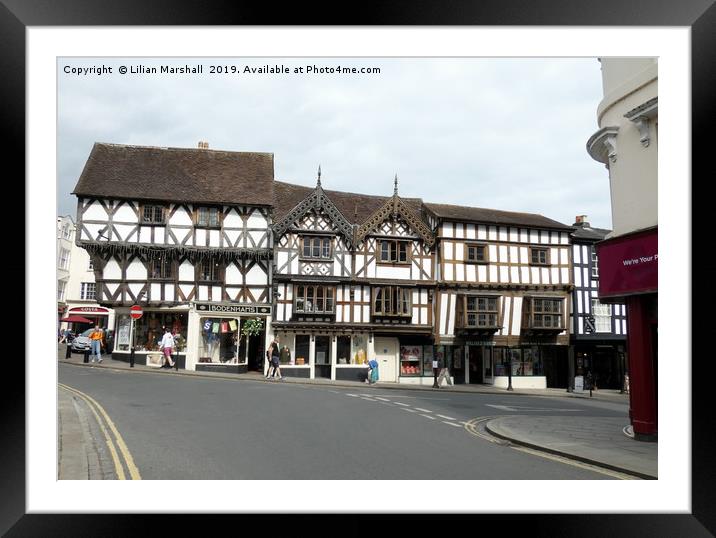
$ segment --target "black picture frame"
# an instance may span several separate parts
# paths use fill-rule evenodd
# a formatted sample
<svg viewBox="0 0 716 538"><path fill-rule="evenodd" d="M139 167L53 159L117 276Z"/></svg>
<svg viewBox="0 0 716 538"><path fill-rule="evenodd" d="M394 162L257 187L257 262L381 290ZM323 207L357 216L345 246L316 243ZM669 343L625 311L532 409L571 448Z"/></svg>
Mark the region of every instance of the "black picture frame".
<svg viewBox="0 0 716 538"><path fill-rule="evenodd" d="M716 89L716 8L713 0L599 0L514 0L403 2L365 1L344 6L339 12L334 5L290 3L278 9L272 4L230 2L226 1L132 0L111 3L105 0L3 0L0 10L0 62L3 130L7 136L2 148L3 163L12 165L5 182L25 176L25 31L28 26L176 25L279 25L286 24L371 25L636 26L682 26L692 28L692 170L705 169L710 124L715 116L713 95ZM402 533L416 529L464 532L463 523L489 529L494 522L493 532L528 532L532 536L713 536L716 531L715 467L716 437L708 395L713 392L710 375L692 376L692 508L690 514L637 514L521 515L511 514L478 516L448 515L438 519L429 515L412 516L401 521ZM142 535L159 530L169 533L175 527L187 530L189 516L48 514L25 514L25 364L7 349L4 365L6 379L3 404L2 501L0 505L0 533L9 536L115 536ZM300 529L310 517L295 514L278 521L272 516L243 516L242 527L270 522L273 533L281 529ZM356 533L367 521L360 515L348 515L340 521L333 521L334 516L322 516L320 526L325 529L350 528ZM693 350L704 341L706 316L694 316L691 328ZM715 275L712 262L693 267L693 282ZM693 211L693 244L706 223L700 211ZM19 266L13 266L7 279L27 281ZM381 515L371 518L371 526L383 524ZM692 182L692 198L698 200L697 192L699 184ZM27 351L24 360L39 360ZM685 346L684 363L692 360Z"/></svg>

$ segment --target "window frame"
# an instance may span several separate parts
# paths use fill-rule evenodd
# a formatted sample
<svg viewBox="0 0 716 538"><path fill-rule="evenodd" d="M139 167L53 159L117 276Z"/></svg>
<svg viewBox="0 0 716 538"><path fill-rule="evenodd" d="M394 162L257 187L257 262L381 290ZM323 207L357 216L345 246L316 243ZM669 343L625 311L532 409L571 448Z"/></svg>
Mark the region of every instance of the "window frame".
<svg viewBox="0 0 716 538"><path fill-rule="evenodd" d="M66 292L67 288L67 283L69 283L65 280L58 280L58 301L63 302L65 301Z"/></svg>
<svg viewBox="0 0 716 538"><path fill-rule="evenodd" d="M331 315L335 314L336 304L336 287L331 285L308 283L294 283L293 313L304 315ZM316 308L320 297L322 308L320 309ZM307 311L306 306L311 300L311 309ZM330 300L331 305L330 310L327 308ZM299 308L299 301L301 306Z"/></svg>
<svg viewBox="0 0 716 538"><path fill-rule="evenodd" d="M411 246L413 241L409 239L387 238L377 238L378 245L376 247L376 263L383 265L398 265L402 266L411 264ZM405 260L400 260L400 244L405 244ZM388 260L383 260L384 243L388 244Z"/></svg>
<svg viewBox="0 0 716 538"><path fill-rule="evenodd" d="M488 253L487 244L481 243L466 242L464 245L464 263L483 264L489 264ZM482 253L482 259L474 259L469 257L469 253L471 248L477 248L481 249Z"/></svg>
<svg viewBox="0 0 716 538"><path fill-rule="evenodd" d="M550 254L550 247L542 247L530 246L530 265L543 266L547 266L551 265ZM545 252L545 262L538 261L534 261L534 254L537 252Z"/></svg>
<svg viewBox="0 0 716 538"><path fill-rule="evenodd" d="M594 318L595 333L603 334L612 332L612 309L610 304L600 303L598 298L592 297L590 302L591 314ZM605 330L599 330L599 323L600 318L603 324L605 320L608 320L608 328ZM608 315L601 314L597 314L598 307L605 307L609 313Z"/></svg>
<svg viewBox="0 0 716 538"><path fill-rule="evenodd" d="M70 263L70 259L71 251L67 249L60 247L60 253L59 268L65 270L69 270Z"/></svg>
<svg viewBox="0 0 716 538"><path fill-rule="evenodd" d="M80 300L96 301L96 297L97 287L95 282L81 282L80 291ZM88 289L91 285L93 287L91 297Z"/></svg>
<svg viewBox="0 0 716 538"><path fill-rule="evenodd" d="M591 250L591 278L595 279L599 279L598 257L595 249L593 247Z"/></svg>
<svg viewBox="0 0 716 538"><path fill-rule="evenodd" d="M412 294L413 288L400 286L377 286L372 289L371 313L373 316L386 317L403 318L412 317ZM376 307L380 301L380 311ZM386 306L391 309L386 311ZM399 313L394 310L401 310Z"/></svg>
<svg viewBox="0 0 716 538"><path fill-rule="evenodd" d="M174 260L164 256L160 258L151 258L149 261L148 276L148 280L173 280L176 272ZM161 268L158 276L155 276L155 263L162 263Z"/></svg>
<svg viewBox="0 0 716 538"><path fill-rule="evenodd" d="M327 235L301 235L299 247L299 259L305 261L329 261L333 260L334 246L333 236ZM318 247L318 256L314 256L313 253L316 247ZM307 256L305 251L307 243L309 247L309 253ZM328 247L328 254L324 255L326 243ZM314 244L316 241L318 244Z"/></svg>
<svg viewBox="0 0 716 538"><path fill-rule="evenodd" d="M167 209L164 205L157 203L145 203L147 204L142 204L140 218L141 220L140 225L162 225L166 224L167 213L166 209ZM152 215L151 220L146 220L146 212L148 208L152 208ZM161 220L156 220L156 212L157 208L161 210Z"/></svg>
<svg viewBox="0 0 716 538"><path fill-rule="evenodd" d="M206 258L195 264L195 272L196 282L205 283L223 283L224 279L224 275L225 265L219 262L213 258ZM203 267L204 263L214 263L216 273L211 275L216 278L210 279L206 279L202 278L203 274Z"/></svg>
<svg viewBox="0 0 716 538"><path fill-rule="evenodd" d="M209 206L197 206L194 210L194 226L198 228L207 229L219 229L222 227L223 217L223 213L219 207ZM207 222L202 222L202 211L207 211ZM211 219L212 211L216 211L216 223L214 224Z"/></svg>
<svg viewBox="0 0 716 538"><path fill-rule="evenodd" d="M499 328L499 321L501 317L501 313L500 296L490 295L462 295L462 306L460 313L460 322L458 326L468 329L490 329ZM490 299L495 301L495 309L480 309L480 300L484 300L489 304ZM479 324L479 319L480 315L490 316L494 316L494 323ZM476 324L469 324L470 314L475 315ZM471 299L475 300L475 308L470 310L469 305Z"/></svg>
<svg viewBox="0 0 716 538"><path fill-rule="evenodd" d="M540 330L559 330L561 331L566 329L565 324L565 308L566 302L564 297L525 297L526 306L524 312L522 327L524 328ZM558 316L560 322L558 326L552 325L546 326L543 321L540 325L535 325L535 316L550 316L554 317ZM542 307L539 311L535 309L537 300L538 302L548 301L559 303L559 311L557 312L549 309L545 309L541 302Z"/></svg>

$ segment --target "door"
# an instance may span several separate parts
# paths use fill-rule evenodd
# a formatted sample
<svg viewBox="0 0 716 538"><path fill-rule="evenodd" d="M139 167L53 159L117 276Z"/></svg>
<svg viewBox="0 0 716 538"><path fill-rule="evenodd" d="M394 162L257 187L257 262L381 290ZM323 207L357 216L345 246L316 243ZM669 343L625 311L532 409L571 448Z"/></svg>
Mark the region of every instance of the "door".
<svg viewBox="0 0 716 538"><path fill-rule="evenodd" d="M469 353L469 384L479 384L484 383L483 372L482 347L470 346L468 347Z"/></svg>
<svg viewBox="0 0 716 538"><path fill-rule="evenodd" d="M375 338L374 348L377 361L379 365L379 381L386 382L397 382L397 368L399 343L397 338Z"/></svg>
<svg viewBox="0 0 716 538"><path fill-rule="evenodd" d="M315 377L320 378L331 378L331 358L330 354L331 348L329 336L315 336Z"/></svg>

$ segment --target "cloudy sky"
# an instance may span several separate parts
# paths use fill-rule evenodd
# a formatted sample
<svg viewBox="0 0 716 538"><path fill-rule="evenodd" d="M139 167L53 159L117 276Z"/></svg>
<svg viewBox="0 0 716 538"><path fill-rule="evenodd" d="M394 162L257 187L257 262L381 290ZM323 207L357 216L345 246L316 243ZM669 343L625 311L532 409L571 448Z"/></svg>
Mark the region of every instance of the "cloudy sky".
<svg viewBox="0 0 716 538"><path fill-rule="evenodd" d="M596 108L602 97L600 66L595 58L389 59L284 58L218 59L93 59L59 58L58 63L58 214L76 216L76 200L71 194L94 142L171 147L197 147L198 140L208 141L211 149L274 153L276 180L315 186L316 170L321 165L323 187L329 189L380 195L392 195L394 175L398 174L400 195L426 201L541 214L566 224L573 224L575 215L586 214L593 227L611 228L608 170L588 156L584 144L597 129ZM119 67L203 66L203 74L119 73ZM381 73L367 74L306 73L307 66L379 68ZM290 74L245 73L243 69L267 66L289 67ZM64 71L103 66L112 67L112 74L77 74ZM210 74L211 65L226 66L230 73ZM292 72L302 66L303 73Z"/></svg>

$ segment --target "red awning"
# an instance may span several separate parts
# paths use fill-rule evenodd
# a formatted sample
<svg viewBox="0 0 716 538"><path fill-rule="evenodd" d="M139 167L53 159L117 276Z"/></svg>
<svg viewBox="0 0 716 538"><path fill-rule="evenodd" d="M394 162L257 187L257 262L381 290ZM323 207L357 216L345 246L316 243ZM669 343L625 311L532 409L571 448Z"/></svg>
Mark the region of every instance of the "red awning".
<svg viewBox="0 0 716 538"><path fill-rule="evenodd" d="M74 316L69 316L60 320L62 322L83 323L93 323L93 321L89 319L85 318L81 316L73 315Z"/></svg>

